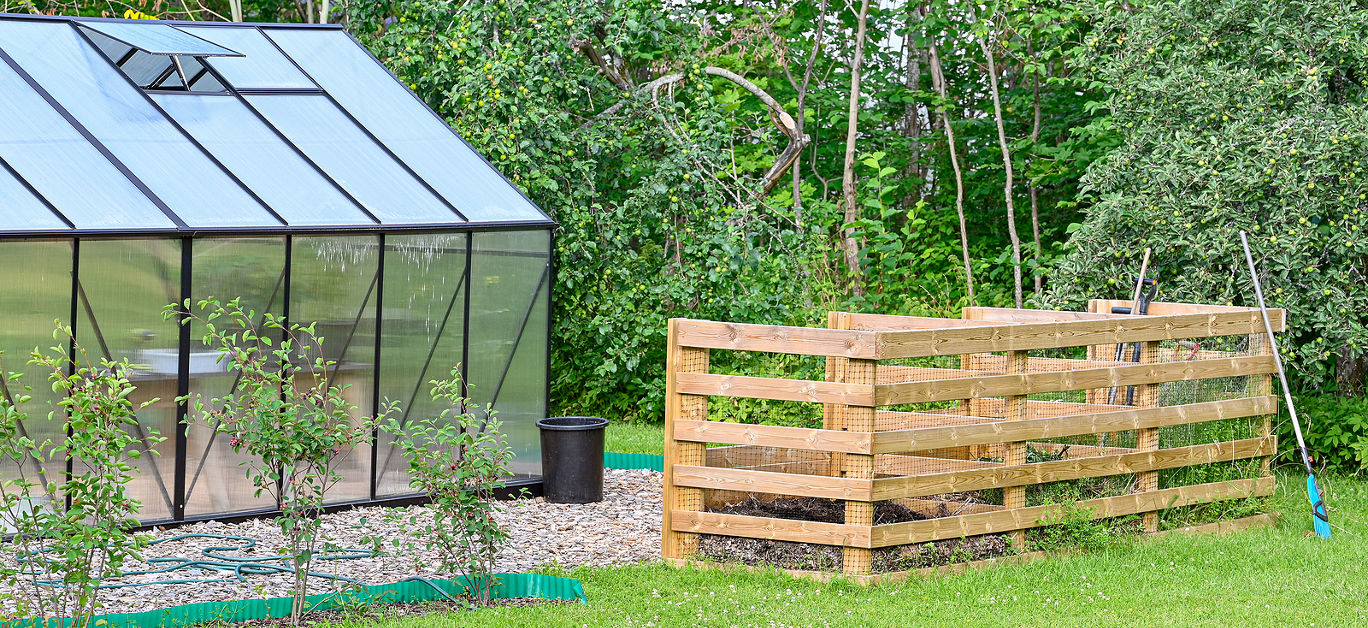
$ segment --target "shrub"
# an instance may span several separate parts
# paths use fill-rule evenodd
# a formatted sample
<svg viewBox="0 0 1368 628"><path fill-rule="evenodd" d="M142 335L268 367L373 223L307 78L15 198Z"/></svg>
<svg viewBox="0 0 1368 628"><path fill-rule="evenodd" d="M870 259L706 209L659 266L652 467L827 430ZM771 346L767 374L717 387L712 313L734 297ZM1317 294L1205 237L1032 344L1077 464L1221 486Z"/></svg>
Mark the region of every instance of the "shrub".
<svg viewBox="0 0 1368 628"><path fill-rule="evenodd" d="M406 422L391 418L382 428L393 435L410 467L411 487L426 493L431 501L427 509L398 517L400 526L410 537L408 542L394 542L412 551L416 546L434 548L438 554L442 571L467 578L471 585L471 596L482 604L487 604L494 584L491 575L497 555L510 535L498 525L495 516L500 509L491 492L504 487L513 453L500 430L500 422L491 406L478 407L467 397L458 369L453 368L449 379L432 381L431 397L447 405L440 415L411 417Z"/></svg>
<svg viewBox="0 0 1368 628"><path fill-rule="evenodd" d="M1248 230L1269 306L1289 309L1290 332L1283 347L1302 390L1331 390L1336 372L1342 378L1341 393L1358 385L1368 341L1368 264L1368 111L1363 77L1368 73L1368 53L1357 34L1368 28L1368 8L1327 0L1297 0L1288 2L1179 0L1139 4L1119 12L1111 2L1096 2L1095 25L1075 60L1109 90L1107 124L1120 132L1122 144L1088 170L1083 191L1095 201L1072 231L1066 256L1058 264L1045 305L1075 307L1088 298L1129 295L1143 247L1154 247L1151 275L1160 279L1164 299L1251 306L1254 296L1236 231Z"/></svg>
<svg viewBox="0 0 1368 628"><path fill-rule="evenodd" d="M82 346L74 342L70 328L59 324L53 339L72 348L52 347L45 353L34 350L29 363L48 369L51 388L59 396L50 415L53 420L65 416L69 430L65 442L34 441L23 427L29 416L23 407L32 397L22 394L0 400L0 457L17 465L17 479L3 481L2 516L18 558L17 566L0 565L0 580L22 593L16 596L19 615L71 618L70 626L88 626L100 603L100 579L117 575L127 559L141 560L139 550L151 538L132 533L141 503L127 494L126 487L136 473L131 463L164 439L153 430L144 442L130 435L128 427L137 425L136 410L156 402L156 398L137 405L128 399L135 388L128 379L132 369L127 361L92 361ZM71 463L71 474L49 474L34 470L53 460ZM10 374L7 381L19 382L19 374Z"/></svg>
<svg viewBox="0 0 1368 628"><path fill-rule="evenodd" d="M345 395L346 387L331 384L335 362L322 359L322 338L315 335L314 325L290 324L271 313L258 313L243 307L237 298L224 304L211 297L197 303L203 315L193 314L188 301L181 308L172 303L165 311L166 318L180 316L184 325L197 320L204 326L203 343L220 351L238 380L228 395L206 401L200 394L188 397L193 417L225 435L234 451L250 455L243 465L259 496L264 492L276 499L281 511L275 520L287 540L287 554L294 566L292 621L297 625L303 612L312 559L330 546L320 520L327 493L342 479L335 465L354 446L369 441L377 419L362 416Z"/></svg>

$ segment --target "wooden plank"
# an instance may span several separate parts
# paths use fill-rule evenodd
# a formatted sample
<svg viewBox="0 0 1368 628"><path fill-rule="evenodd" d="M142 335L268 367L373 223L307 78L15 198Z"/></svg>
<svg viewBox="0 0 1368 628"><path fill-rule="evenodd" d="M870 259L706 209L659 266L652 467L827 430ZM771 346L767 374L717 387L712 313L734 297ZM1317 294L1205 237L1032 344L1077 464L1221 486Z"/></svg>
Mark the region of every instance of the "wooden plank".
<svg viewBox="0 0 1368 628"><path fill-rule="evenodd" d="M937 457L906 455L883 454L875 457L875 472L879 474L891 475L919 475L929 473L936 473L960 470L968 470L1002 466L997 462Z"/></svg>
<svg viewBox="0 0 1368 628"><path fill-rule="evenodd" d="M690 511L677 511L672 514L671 523L675 531L699 534L712 534L861 548L870 548L870 527L717 513Z"/></svg>
<svg viewBox="0 0 1368 628"><path fill-rule="evenodd" d="M875 428L876 409L870 404L852 404L844 407L843 429L848 431L872 433ZM841 473L847 478L871 481L875 477L875 457L871 454L845 454L842 458ZM849 359L844 366L839 380L847 383L872 385L877 382L877 361ZM845 504L845 515L844 522L848 525L867 527L874 525L874 505L866 492L863 499L846 499ZM843 573L850 575L868 575L872 567L872 555L869 549L846 547L843 551ZM849 326L849 321L843 321L843 326Z"/></svg>
<svg viewBox="0 0 1368 628"><path fill-rule="evenodd" d="M783 379L700 373L677 373L676 378L677 391L687 394L736 397L804 402L849 404L872 406L874 398L874 385L804 380Z"/></svg>
<svg viewBox="0 0 1368 628"><path fill-rule="evenodd" d="M966 379L877 385L875 391L876 405L881 406L951 400L974 397L1021 395L1037 393L1075 391L1084 389L1242 376L1276 371L1271 356L1249 356L1236 358L1157 364L1144 364L1064 372L1009 374Z"/></svg>
<svg viewBox="0 0 1368 628"><path fill-rule="evenodd" d="M1069 371L1130 365L1125 361L1035 357L1030 357L1027 361L1027 367L1024 372L1046 372ZM1005 355L985 354L975 354L975 367L982 371L1000 374L1007 372ZM1233 356L1219 356L1223 357L1235 357Z"/></svg>
<svg viewBox="0 0 1368 628"><path fill-rule="evenodd" d="M706 455L704 443L676 441L674 437L674 427L677 422L685 420L706 420L708 399L700 396L684 394L678 390L677 375L682 372L707 372L710 358L708 350L682 347L674 342L675 321L671 320L668 327L664 460L665 475L663 480L662 557L685 558L696 550L698 538L694 535L676 533L671 524L671 513L679 510L698 511L704 507L703 491L697 489L676 487L673 483L672 469L677 464L694 465L705 464Z"/></svg>
<svg viewBox="0 0 1368 628"><path fill-rule="evenodd" d="M1235 441L1097 457L1071 458L1055 461L974 469L905 477L875 479L873 491L873 500L917 497L991 489L1150 471L1264 456L1274 452L1271 441L1263 437Z"/></svg>
<svg viewBox="0 0 1368 628"><path fill-rule="evenodd" d="M1149 534L1146 538L1160 538L1166 536L1187 536L1201 534L1227 534L1233 532L1276 525L1279 516L1272 513L1262 513L1236 519L1215 521L1211 523L1184 527Z"/></svg>
<svg viewBox="0 0 1368 628"><path fill-rule="evenodd" d="M866 479L770 472L757 470L678 465L674 468L674 483L679 486L747 492L761 492L793 496L835 499L855 499L869 501L873 485L873 479Z"/></svg>
<svg viewBox="0 0 1368 628"><path fill-rule="evenodd" d="M929 518L947 517L1004 511L1003 506L997 504L977 503L940 499L897 499L893 501Z"/></svg>
<svg viewBox="0 0 1368 628"><path fill-rule="evenodd" d="M878 383L883 384L918 381L926 381L978 377L998 373L990 369L976 370L906 366L894 365L880 365L878 372Z"/></svg>
<svg viewBox="0 0 1368 628"><path fill-rule="evenodd" d="M874 548L962 537L1010 532L1041 526L1040 521L1049 518L1061 518L1064 508L1057 503L995 512L874 526L870 541ZM1268 496L1273 493L1276 481L1273 477L1256 478L1179 487L1076 502L1073 506L1091 510L1093 518L1115 517L1227 499Z"/></svg>
<svg viewBox="0 0 1368 628"><path fill-rule="evenodd" d="M1277 397L1264 396L1153 408L1133 409L1093 414L1075 415L973 425L961 425L875 433L873 450L876 454L1027 440L1040 440L1068 436L1187 424L1277 413Z"/></svg>
<svg viewBox="0 0 1368 628"><path fill-rule="evenodd" d="M738 445L734 446L708 448L706 452L706 466L735 467L777 463L821 461L826 462L830 457L830 453L799 449L784 449L758 446Z"/></svg>
<svg viewBox="0 0 1368 628"><path fill-rule="evenodd" d="M1159 407L1160 386L1156 384L1147 384L1135 387L1134 394L1134 404L1139 407ZM1160 449L1160 430L1156 428L1144 428L1137 430L1136 449L1152 452ZM1147 492L1159 490L1159 474L1155 471L1147 471L1136 474L1136 491ZM1140 363L1152 363L1157 362L1158 342L1143 342L1138 344ZM1158 515L1152 511L1142 515L1142 525L1147 532L1158 531Z"/></svg>
<svg viewBox="0 0 1368 628"><path fill-rule="evenodd" d="M1126 454L1135 452L1136 448L1120 447L1112 447L1092 445L1051 443L1043 442L1028 441L1027 445L1040 451L1053 454L1067 453L1067 458L1087 458Z"/></svg>
<svg viewBox="0 0 1368 628"><path fill-rule="evenodd" d="M1125 315L1102 313L1025 309L985 307L963 307L962 312L962 318L982 321L1015 323L1079 321L1090 320L1107 320L1121 317Z"/></svg>
<svg viewBox="0 0 1368 628"><path fill-rule="evenodd" d="M982 322L971 320L966 317L962 319L957 319L844 312L838 313L846 317L845 329L868 331L889 331L943 329L983 326Z"/></svg>
<svg viewBox="0 0 1368 628"><path fill-rule="evenodd" d="M1186 314L1221 313L1231 313L1248 312L1257 314L1259 310L1252 307L1166 302L1151 302L1147 310L1147 316L1160 316ZM1097 312L1110 312L1112 307L1132 307L1132 302L1128 300L1104 299L1094 299L1089 301L1090 308L1095 307ZM1286 311L1282 309L1269 309L1270 320L1275 323L1274 332L1284 331L1283 327Z"/></svg>
<svg viewBox="0 0 1368 628"><path fill-rule="evenodd" d="M889 359L1024 350L1050 349L1098 344L1168 340L1250 334L1263 327L1262 319L1257 311L1250 312L1238 311L1203 314L1181 314L1164 316L1122 317L1114 320L1078 321L1013 324L998 323L980 326L949 329L879 332L877 352L878 359ZM1279 316L1275 322L1275 331L1283 322Z"/></svg>
<svg viewBox="0 0 1368 628"><path fill-rule="evenodd" d="M671 337L684 347L823 356L835 356L870 359L874 357L878 336L873 332L801 327L748 324L686 319L672 319L674 327Z"/></svg>
<svg viewBox="0 0 1368 628"><path fill-rule="evenodd" d="M879 431L889 431L948 426L955 425L970 425L1000 422L1001 418L975 417L949 413L958 411L953 409L943 413L938 411L916 412L890 411L879 410L876 416L876 421Z"/></svg>
<svg viewBox="0 0 1368 628"><path fill-rule="evenodd" d="M681 421L675 424L674 436L677 440L811 450L816 451L872 454L872 435L868 433L767 425L758 425L709 421Z"/></svg>

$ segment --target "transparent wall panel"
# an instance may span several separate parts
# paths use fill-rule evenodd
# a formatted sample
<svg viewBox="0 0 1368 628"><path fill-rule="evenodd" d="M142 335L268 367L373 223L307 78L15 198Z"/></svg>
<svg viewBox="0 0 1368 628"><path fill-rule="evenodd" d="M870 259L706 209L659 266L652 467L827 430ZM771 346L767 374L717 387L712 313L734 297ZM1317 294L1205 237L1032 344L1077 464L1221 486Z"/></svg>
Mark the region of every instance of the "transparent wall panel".
<svg viewBox="0 0 1368 628"><path fill-rule="evenodd" d="M59 22L0 20L0 37L6 44L5 50L38 83L156 195L190 226L268 226L280 223L212 161L153 106L142 91L128 82L97 48L81 37L74 27Z"/></svg>
<svg viewBox="0 0 1368 628"><path fill-rule="evenodd" d="M175 225L143 193L19 76L8 64L0 63L0 156L22 177L80 228L170 228Z"/></svg>
<svg viewBox="0 0 1368 628"><path fill-rule="evenodd" d="M386 238L380 391L382 399L399 401L400 420L405 421L412 417L440 415L443 406L431 400L429 380L446 378L461 361L464 341L464 317L467 234L436 234L402 235L390 234ZM414 493L409 487L407 464L388 434L382 432L379 438L377 477L377 496L390 496Z"/></svg>
<svg viewBox="0 0 1368 628"><path fill-rule="evenodd" d="M47 384L47 373L43 367L27 365L29 355L36 347L47 348L53 346L54 321L69 322L71 283L72 242L64 240L47 241L0 241L0 261L8 268L25 270L0 274L0 312L4 313L4 323L0 328L0 371L23 373L21 382L0 381L0 392L10 399L21 393L32 395L32 400L22 408L29 417L22 425L27 435L39 442L47 440L59 445L65 440L65 423L57 403L60 399ZM29 459L20 464L5 459L0 465L0 480L9 481L21 478L41 484L45 474L56 482L66 470L61 458L46 462ZM56 420L49 419L48 413L58 409Z"/></svg>
<svg viewBox="0 0 1368 628"><path fill-rule="evenodd" d="M440 119L343 31L337 30L275 28L266 30L268 34L354 117L420 176L472 221L546 220L544 215Z"/></svg>
<svg viewBox="0 0 1368 628"><path fill-rule="evenodd" d="M481 404L493 401L515 455L514 475L540 475L540 443L535 421L545 417L546 389L545 377L549 296L549 232L545 231L474 233L471 281L469 371L472 399Z"/></svg>
<svg viewBox="0 0 1368 628"><path fill-rule="evenodd" d="M246 95L249 103L326 173L384 223L457 223L460 218L371 140L325 96L312 94Z"/></svg>
<svg viewBox="0 0 1368 628"><path fill-rule="evenodd" d="M286 88L317 88L262 32L253 27L197 27L179 26L183 31L243 53L245 57L223 57L210 60L210 64L236 89Z"/></svg>
<svg viewBox="0 0 1368 628"><path fill-rule="evenodd" d="M0 230L39 229L68 229L67 225L24 185L4 164L0 162Z"/></svg>
<svg viewBox="0 0 1368 628"><path fill-rule="evenodd" d="M291 261L290 321L303 325L316 323L315 333L322 338L323 358L336 362L328 376L334 385L347 387L347 399L357 407L356 417L369 415L373 408L375 341L375 315L377 299L378 236L356 236L326 237L294 237ZM371 464L371 446L366 444L342 455L337 468L344 478L328 495L329 503L370 498Z"/></svg>
<svg viewBox="0 0 1368 628"><path fill-rule="evenodd" d="M138 388L131 398L136 405L155 398L159 401L138 412L138 424L132 435L143 441L140 448L147 449L146 437L154 431L167 439L151 448L157 455L145 455L134 464L138 475L129 486L129 493L144 504L139 519L145 522L170 518L172 511L172 492L174 488L176 405L178 369L179 330L176 321L163 321L162 310L167 304L179 301L181 250L179 240L151 239L143 240L81 240L79 262L77 339L93 360L105 357L116 360L126 359L136 365L131 381Z"/></svg>
<svg viewBox="0 0 1368 628"><path fill-rule="evenodd" d="M153 99L221 162L291 225L374 225L374 221L289 146L235 97L188 94L153 94Z"/></svg>
<svg viewBox="0 0 1368 628"><path fill-rule="evenodd" d="M210 238L194 240L192 247L192 291L194 301L212 296L223 302L241 297L243 307L256 312L256 323L260 325L266 312L282 315L285 295L284 284L285 241L283 237L257 238ZM243 464L249 457L245 454L235 453L224 435L216 434L214 424L191 415L187 432L186 517L274 508L276 503L267 491L258 496ZM191 327L190 392L203 396L206 402L229 394L239 382L236 374L228 372L226 364L218 361L218 351L202 343L203 325L195 321Z"/></svg>

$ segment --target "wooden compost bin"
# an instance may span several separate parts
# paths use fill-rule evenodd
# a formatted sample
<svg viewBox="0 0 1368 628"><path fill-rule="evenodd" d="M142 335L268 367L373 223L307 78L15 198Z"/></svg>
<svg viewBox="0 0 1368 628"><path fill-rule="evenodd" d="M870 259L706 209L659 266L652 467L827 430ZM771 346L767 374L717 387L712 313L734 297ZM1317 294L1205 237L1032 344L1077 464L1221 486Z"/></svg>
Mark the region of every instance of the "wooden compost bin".
<svg viewBox="0 0 1368 628"><path fill-rule="evenodd" d="M1276 450L1270 416L1278 411L1270 376L1276 369L1257 309L1155 302L1145 317L1103 313L1127 302L1094 300L1088 313L970 307L960 320L831 312L827 328L786 327L679 319L669 321L662 555L679 564L695 555L702 534L841 546L843 573L870 582L872 550L1004 532L1022 549L1026 530L1059 521L1063 504L1026 504L1030 485L1125 475L1125 493L1070 503L1098 518L1139 515L1146 530L1156 530L1158 510L1272 494L1276 482L1267 467ZM821 429L714 421L709 417L709 396L821 403ZM775 353L825 357L824 382L709 373L711 350ZM753 496L765 501L780 497L823 498L844 501L843 524L710 512L715 507ZM1253 477L1159 488L1160 471L1224 462L1245 462ZM1248 437L1177 446L1161 442L1161 431L1213 425L1233 419L1245 420ZM890 500L929 518L881 525L873 521L875 504ZM1274 331L1284 330L1284 310L1269 310ZM1046 462L1027 462L1028 448L1051 454ZM994 504L964 497L996 489ZM1118 342L1139 358L1115 360ZM1213 392L1178 394L1204 384Z"/></svg>

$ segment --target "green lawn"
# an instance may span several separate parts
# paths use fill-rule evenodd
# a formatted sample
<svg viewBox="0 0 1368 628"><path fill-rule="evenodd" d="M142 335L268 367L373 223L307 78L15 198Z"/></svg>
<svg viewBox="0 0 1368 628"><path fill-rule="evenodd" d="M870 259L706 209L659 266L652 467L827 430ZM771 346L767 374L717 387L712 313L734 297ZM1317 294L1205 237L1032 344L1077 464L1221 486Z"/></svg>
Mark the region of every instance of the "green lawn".
<svg viewBox="0 0 1368 628"><path fill-rule="evenodd" d="M426 627L431 626L690 626L882 626L886 625L1081 626L1263 626L1286 625L1339 626L1368 625L1368 481L1358 477L1324 480L1337 536L1330 542L1311 537L1304 476L1284 472L1270 505L1284 515L1278 526L1218 536L1172 536L1148 540L1129 540L1111 548L1018 566L1003 566L959 575L922 578L900 584L865 587L845 582L815 583L778 573L736 573L674 568L657 563L613 568L580 568L568 574L583 581L589 605L498 609L379 622L358 620L338 626ZM613 425L608 431L608 450L658 454L662 435L659 426Z"/></svg>
<svg viewBox="0 0 1368 628"><path fill-rule="evenodd" d="M661 455L663 450L664 434L663 425L655 424L623 423L611 422L606 430L605 441L605 451L610 452L648 454Z"/></svg>

